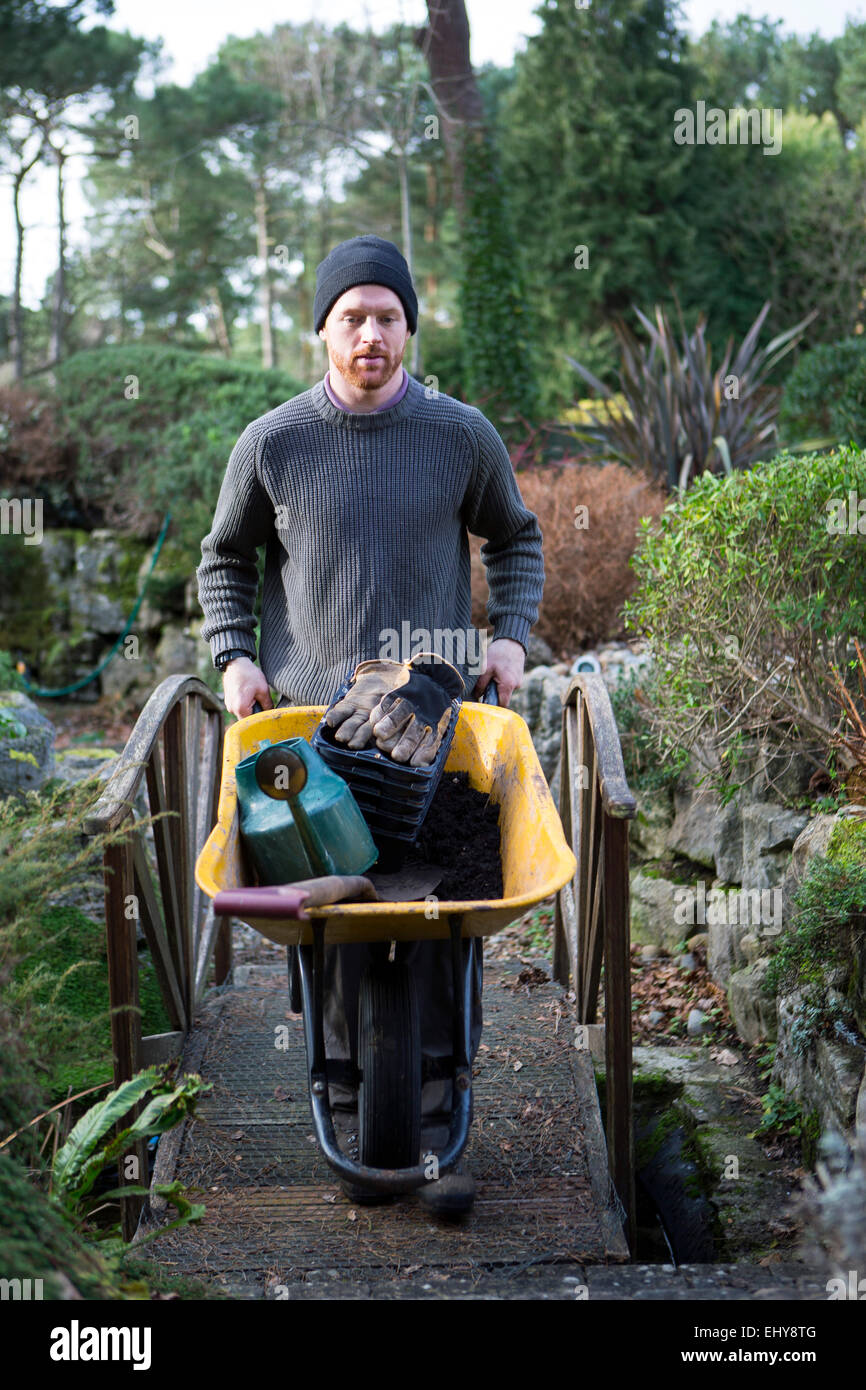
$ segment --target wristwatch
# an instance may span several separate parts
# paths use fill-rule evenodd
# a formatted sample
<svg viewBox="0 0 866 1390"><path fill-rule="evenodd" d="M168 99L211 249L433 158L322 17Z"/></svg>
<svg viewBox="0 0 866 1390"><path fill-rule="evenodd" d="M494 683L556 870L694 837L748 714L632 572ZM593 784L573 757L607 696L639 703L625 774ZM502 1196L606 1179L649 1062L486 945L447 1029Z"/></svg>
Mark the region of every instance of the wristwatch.
<svg viewBox="0 0 866 1390"><path fill-rule="evenodd" d="M213 660L213 664L216 670L222 672L231 661L241 657L246 657L251 660L255 660L247 650L239 649L230 649L217 655Z"/></svg>

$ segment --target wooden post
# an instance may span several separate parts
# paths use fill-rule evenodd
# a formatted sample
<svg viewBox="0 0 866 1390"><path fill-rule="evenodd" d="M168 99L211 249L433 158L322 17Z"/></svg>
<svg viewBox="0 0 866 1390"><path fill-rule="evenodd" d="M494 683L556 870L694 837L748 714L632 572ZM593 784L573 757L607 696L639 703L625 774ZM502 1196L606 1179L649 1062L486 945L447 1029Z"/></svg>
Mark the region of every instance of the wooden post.
<svg viewBox="0 0 866 1390"><path fill-rule="evenodd" d="M221 985L227 980L232 968L232 951L231 918L221 918L219 928L216 937L214 951L214 976L215 984Z"/></svg>
<svg viewBox="0 0 866 1390"><path fill-rule="evenodd" d="M115 1086L131 1078L140 1068L141 1038L141 1017L139 999L136 921L139 913L131 910L134 904L132 844L127 840L107 846L104 853L104 869L108 971ZM121 1155L118 1164L119 1186L144 1184L147 1180L147 1146L141 1141L132 1148L129 1155ZM135 1231L142 1204L141 1197L121 1198L121 1228L124 1240L130 1240ZM125 1177L125 1161L130 1155L137 1160L137 1177ZM123 1117L118 1127L128 1124L128 1117Z"/></svg>
<svg viewBox="0 0 866 1390"><path fill-rule="evenodd" d="M606 1017L605 1040L607 1091L607 1139L611 1177L626 1214L626 1233L630 1248L634 1251L635 1229L635 1206L630 961L628 821L605 815L604 820L604 910L605 1008Z"/></svg>
<svg viewBox="0 0 866 1390"><path fill-rule="evenodd" d="M134 894L131 844L127 841L107 846L104 853L105 904L106 912L106 939L111 1010L111 1030L114 1059L115 1085L130 1078L138 1070L141 1035L141 1018L139 1005L136 924L137 914L127 917L127 906Z"/></svg>

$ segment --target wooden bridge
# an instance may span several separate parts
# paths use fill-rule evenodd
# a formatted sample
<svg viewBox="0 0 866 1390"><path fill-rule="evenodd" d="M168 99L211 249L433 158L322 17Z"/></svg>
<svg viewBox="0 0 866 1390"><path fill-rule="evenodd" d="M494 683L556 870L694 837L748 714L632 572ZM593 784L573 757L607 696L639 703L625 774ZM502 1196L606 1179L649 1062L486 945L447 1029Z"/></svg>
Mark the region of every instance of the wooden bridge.
<svg viewBox="0 0 866 1390"><path fill-rule="evenodd" d="M178 1177L203 1191L208 1214L200 1226L169 1233L154 1248L162 1266L220 1284L236 1297L574 1297L584 1266L627 1262L635 1231L629 954L628 823L635 813L608 694L600 675L579 675L563 693L560 817L577 862L576 876L556 895L553 978L494 960L485 966L483 1041L474 1070L475 1117L468 1156L479 1188L475 1208L457 1227L439 1223L409 1197L381 1207L351 1207L312 1139L306 1086L302 1023L291 1011L283 953L263 940L253 959L232 971L231 922L218 918L193 879L195 860L216 819L225 710L210 689L191 675L170 677L151 695L88 825L91 834L127 827L129 834L104 850L106 922L116 1082L148 1064L173 1057L214 1084L194 1121L160 1140L155 1181ZM138 1007L138 923L154 963L172 1030L142 1037ZM161 1219L159 1204L124 1200L124 1232ZM606 1115L603 1128L595 1084L592 1053L605 1062ZM344 1127L341 1142L350 1153L358 1137ZM275 1028L285 1028L286 1049L274 1047ZM597 1017L604 969L604 1016Z"/></svg>

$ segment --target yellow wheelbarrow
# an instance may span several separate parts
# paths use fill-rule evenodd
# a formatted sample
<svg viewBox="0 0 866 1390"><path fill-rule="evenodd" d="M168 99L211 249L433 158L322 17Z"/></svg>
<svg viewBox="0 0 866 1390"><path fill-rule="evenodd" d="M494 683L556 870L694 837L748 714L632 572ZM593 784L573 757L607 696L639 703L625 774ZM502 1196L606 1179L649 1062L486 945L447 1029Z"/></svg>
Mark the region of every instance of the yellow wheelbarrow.
<svg viewBox="0 0 866 1390"><path fill-rule="evenodd" d="M252 888L241 845L234 769L239 762L256 751L260 742L312 737L326 707L291 707L258 713L236 723L226 733L217 823L197 859L195 880L220 910L239 916L269 940L292 949L304 1022L310 1105L317 1140L328 1163L341 1178L379 1194L413 1191L431 1176L429 1157L418 1163L421 1071L416 1008L394 971L379 973L396 981L393 989L377 988L360 1012L359 1035L361 1162L349 1158L337 1144L327 1089L335 1077L324 1054L324 948L345 943L386 943L450 938L453 976L454 1050L445 1067L453 1080L453 1101L448 1142L436 1161L439 1176L453 1168L465 1148L471 1117L471 1003L474 982L479 979L483 939L505 927L573 879L576 865L524 720L510 710L481 703L463 702L444 772L466 772L470 785L499 805L500 850L504 897L494 900L435 901L374 901L320 902L302 886ZM388 1114L368 1115L376 1100L389 1106ZM368 1096L367 1144L362 1095Z"/></svg>

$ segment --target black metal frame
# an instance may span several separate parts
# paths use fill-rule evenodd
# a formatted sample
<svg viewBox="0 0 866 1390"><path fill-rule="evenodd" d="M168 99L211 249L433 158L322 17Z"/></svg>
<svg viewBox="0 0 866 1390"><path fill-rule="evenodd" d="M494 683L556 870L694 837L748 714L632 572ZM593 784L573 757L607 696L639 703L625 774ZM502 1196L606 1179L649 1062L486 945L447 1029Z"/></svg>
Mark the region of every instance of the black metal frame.
<svg viewBox="0 0 866 1390"><path fill-rule="evenodd" d="M316 1139L329 1166L342 1178L373 1193L399 1194L413 1191L431 1178L429 1160L404 1169L373 1168L350 1159L338 1147L329 1100L329 1080L336 1079L325 1056L324 1031L324 959L326 919L312 920L313 944L296 947L306 1048L309 1098ZM454 1035L452 1109L448 1139L444 1150L437 1157L437 1176L442 1176L456 1166L467 1144L472 1115L471 1052L472 994L481 939L462 936L462 913L447 915L451 945L454 1010Z"/></svg>

